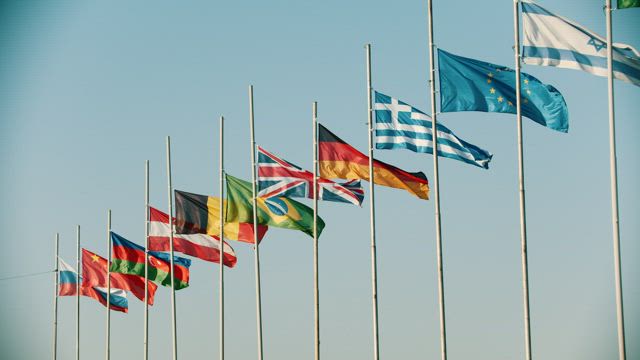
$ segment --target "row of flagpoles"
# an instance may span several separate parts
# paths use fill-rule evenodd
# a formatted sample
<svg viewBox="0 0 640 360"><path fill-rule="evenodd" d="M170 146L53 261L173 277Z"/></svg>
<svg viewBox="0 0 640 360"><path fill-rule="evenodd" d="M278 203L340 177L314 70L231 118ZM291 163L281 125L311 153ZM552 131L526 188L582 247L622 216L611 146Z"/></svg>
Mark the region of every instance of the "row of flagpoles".
<svg viewBox="0 0 640 360"><path fill-rule="evenodd" d="M431 113L431 153L436 152L433 157L433 197L435 209L435 233L437 261L441 359L447 360L447 349L445 299L443 268L438 158L445 152L446 141L439 139L439 133L445 129L438 121L438 112L436 106L436 79L435 52L437 48L434 41L432 0L428 0L429 73ZM524 180L523 140L522 118L523 114L523 102L527 104L528 98L522 96L521 81L520 11L521 1L514 0L515 111L517 128L518 186L522 274L525 359L532 360L531 329L530 322L525 189ZM607 31L606 39L608 90L611 191L615 283L618 332L618 351L620 360L626 359L620 254L614 100L613 83L614 73L611 10L611 0L606 0L605 8ZM374 114L378 109L378 93L374 91L372 82L371 47L368 43L365 47L366 63L368 160L368 176L361 178L369 181L369 197L371 260L373 352L374 360L379 360L379 341L375 207L375 168L379 162L373 157L378 128L374 121ZM259 360L263 360L263 339L259 243L259 225L263 224L258 215L258 200L260 196L258 167L254 123L253 86L249 86L249 109L252 183L251 190L256 302L257 353ZM312 183L313 217L314 339L314 359L320 360L320 324L318 242L319 232L318 215L319 179L324 178L322 168L319 175L319 131L317 103L312 106L313 146L313 179ZM224 214L224 182L227 175L224 168L224 118L220 116L219 129L219 188L220 192L219 219L220 234L219 249L220 262L219 283L219 357L223 360L225 355L224 316L224 259L225 219L228 214ZM178 358L176 323L174 248L174 193L171 174L171 144L168 136L166 145L169 230L169 275L171 287L172 355L174 360ZM149 162L145 161L145 193L144 318L144 359L148 359L149 254L150 220L149 187ZM106 291L106 360L110 358L111 267L112 253L111 211L108 211L107 230L108 249ZM80 226L77 230L76 315L76 359L80 357L80 251ZM57 316L60 273L58 251L59 236L56 234L53 348L53 359L57 357ZM493 75L489 72L487 82L491 83ZM525 84L532 78L525 74ZM374 92L376 97L375 110L373 98Z"/></svg>

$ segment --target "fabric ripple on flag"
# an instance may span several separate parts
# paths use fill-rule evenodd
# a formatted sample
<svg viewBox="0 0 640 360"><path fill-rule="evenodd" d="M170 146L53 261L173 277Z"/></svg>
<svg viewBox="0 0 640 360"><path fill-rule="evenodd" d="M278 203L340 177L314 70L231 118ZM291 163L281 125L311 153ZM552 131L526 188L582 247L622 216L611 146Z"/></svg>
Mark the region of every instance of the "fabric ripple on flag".
<svg viewBox="0 0 640 360"><path fill-rule="evenodd" d="M570 20L555 14L535 3L527 1L522 1L523 43L523 49L522 54L524 63L533 65L550 66L580 70L594 75L606 77L608 73L607 56L607 44L605 39L586 28ZM615 78L640 86L640 53L630 45L618 43L614 43L612 51L613 55L613 73Z"/></svg>
<svg viewBox="0 0 640 360"><path fill-rule="evenodd" d="M220 242L219 237L199 233L194 234L174 234L174 251L198 258L205 261L220 263ZM155 208L150 207L149 242L149 250L156 251L170 251L170 241L171 229L169 225L169 218L167 214ZM224 265L231 268L235 266L237 262L237 258L234 249L227 243L223 241L223 261Z"/></svg>
<svg viewBox="0 0 640 360"><path fill-rule="evenodd" d="M419 110L399 100L376 91L374 108L376 121L375 130L377 149L406 149L419 153L426 153L433 154L433 123L431 117ZM457 160L483 168L487 169L493 155L486 151L459 138L450 130L438 122L438 156Z"/></svg>
<svg viewBox="0 0 640 360"><path fill-rule="evenodd" d="M59 283L58 296L77 296L78 273L69 265L60 258L58 260L58 269ZM126 297L126 292L120 289L111 288L110 305L110 309L116 311L127 313L128 311L128 301ZM107 307L107 292L105 288L90 286L82 286L81 284L80 289L81 295L92 298L99 301L103 306Z"/></svg>
<svg viewBox="0 0 640 360"><path fill-rule="evenodd" d="M261 147L258 147L258 196L268 198L280 196L313 198L311 192L313 188L313 173L302 169L295 165L278 157ZM320 200L350 203L356 205L361 206L364 196L364 191L359 180L351 180L344 183L337 183L327 179L322 178L318 178L318 199Z"/></svg>

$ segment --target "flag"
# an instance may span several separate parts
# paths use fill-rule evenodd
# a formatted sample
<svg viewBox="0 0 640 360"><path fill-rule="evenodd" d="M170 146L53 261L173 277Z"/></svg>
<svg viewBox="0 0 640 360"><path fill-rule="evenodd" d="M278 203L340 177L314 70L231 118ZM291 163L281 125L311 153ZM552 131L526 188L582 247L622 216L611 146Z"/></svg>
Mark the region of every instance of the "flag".
<svg viewBox="0 0 640 360"><path fill-rule="evenodd" d="M416 152L433 154L433 123L430 116L415 108L399 100L376 91L374 108L376 123L375 129L377 149L406 149ZM459 138L439 121L437 125L438 156L454 159L487 169L493 155L486 151Z"/></svg>
<svg viewBox="0 0 640 360"><path fill-rule="evenodd" d="M608 76L607 53L607 45L606 40L588 29L570 20L554 14L533 2L522 2L523 30L523 62L527 64L558 67L581 70L591 74L604 77ZM640 86L640 53L630 45L614 42L612 51L613 57L613 74L615 78Z"/></svg>
<svg viewBox="0 0 640 360"><path fill-rule="evenodd" d="M201 195L175 190L176 216L176 233L181 234L192 234L201 233L220 237L220 198ZM251 243L255 243L254 238L253 222L231 222L227 220L224 225L224 238L230 240L236 240ZM258 242L263 238L268 228L262 225L258 225ZM223 201L223 209L226 209L225 201Z"/></svg>
<svg viewBox="0 0 640 360"><path fill-rule="evenodd" d="M114 232L111 232L111 238L113 250L113 259L110 268L111 272L134 275L145 277L145 248L126 239ZM148 251L148 280L158 283L165 286L171 286L170 267L170 255L166 253L160 252ZM175 290L183 289L189 286L189 268L191 264L190 260L182 257L174 256L174 286Z"/></svg>
<svg viewBox="0 0 640 360"><path fill-rule="evenodd" d="M219 237L202 234L174 234L174 251L198 258L206 261L220 263L220 255L219 250L220 242ZM149 243L149 250L156 251L170 251L170 238L171 232L169 224L169 218L167 214L150 206ZM237 264L237 259L233 248L225 242L223 242L223 261L225 266L229 267L233 267Z"/></svg>
<svg viewBox="0 0 640 360"><path fill-rule="evenodd" d="M439 65L441 112L472 111L510 113L516 114L515 72L510 68L459 56L438 49L438 61ZM537 78L525 73L521 73L521 103L522 115L540 124L563 133L568 131L568 110L562 94L552 86L540 82Z"/></svg>
<svg viewBox="0 0 640 360"><path fill-rule="evenodd" d="M77 296L78 273L73 268L61 259L58 257L58 269L59 283L58 296ZM112 287L109 301L110 309L126 313L128 312L128 302L124 291L120 289L113 289ZM98 300L103 306L107 307L107 292L105 288L89 286L88 287L80 286L80 291L82 296L86 296Z"/></svg>
<svg viewBox="0 0 640 360"><path fill-rule="evenodd" d="M320 176L325 178L358 179L369 181L369 157L360 152L336 136L323 126L319 124L319 162ZM376 184L405 190L422 199L428 199L429 188L426 176L421 172L411 173L373 158L374 182Z"/></svg>
<svg viewBox="0 0 640 360"><path fill-rule="evenodd" d="M256 203L258 207L257 214L258 223L276 227L302 231L312 237L313 233L314 214L312 209L292 199L284 197L278 197L268 198L257 197ZM234 222L244 222L253 221L253 192L251 183L242 180L227 174L226 176L228 201L227 202L227 221ZM320 235L325 225L324 221L318 216L317 223L317 234Z"/></svg>
<svg viewBox="0 0 640 360"><path fill-rule="evenodd" d="M273 154L268 152L261 147L258 147L258 196L268 198L279 196L313 198L311 192L313 188L313 173L302 169L291 163L279 158ZM360 206L364 198L364 191L361 186L359 181L355 180L340 184L324 178L318 178L318 199L321 200L344 202Z"/></svg>
<svg viewBox="0 0 640 360"><path fill-rule="evenodd" d="M82 251L82 287L90 286L107 287L107 260L92 252L83 248ZM143 302L145 298L144 285L144 278L136 275L123 274L117 273L110 273L111 283L111 288L115 288L133 292L131 293ZM148 301L149 305L153 305L154 295L158 285L148 280Z"/></svg>
<svg viewBox="0 0 640 360"><path fill-rule="evenodd" d="M617 7L618 9L622 9L634 7L640 7L640 0L618 0L617 3Z"/></svg>

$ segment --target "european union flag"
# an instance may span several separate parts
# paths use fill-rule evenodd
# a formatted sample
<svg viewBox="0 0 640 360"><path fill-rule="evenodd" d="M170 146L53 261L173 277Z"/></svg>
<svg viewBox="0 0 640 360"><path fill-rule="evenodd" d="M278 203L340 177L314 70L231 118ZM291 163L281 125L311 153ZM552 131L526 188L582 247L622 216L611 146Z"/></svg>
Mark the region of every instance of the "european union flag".
<svg viewBox="0 0 640 360"><path fill-rule="evenodd" d="M509 68L455 55L442 50L438 49L438 60L439 64L441 112L472 111L512 113L516 114L515 71ZM522 115L538 123L555 130L568 133L568 110L562 94L552 86L544 84L534 77L525 73L521 73L521 101Z"/></svg>

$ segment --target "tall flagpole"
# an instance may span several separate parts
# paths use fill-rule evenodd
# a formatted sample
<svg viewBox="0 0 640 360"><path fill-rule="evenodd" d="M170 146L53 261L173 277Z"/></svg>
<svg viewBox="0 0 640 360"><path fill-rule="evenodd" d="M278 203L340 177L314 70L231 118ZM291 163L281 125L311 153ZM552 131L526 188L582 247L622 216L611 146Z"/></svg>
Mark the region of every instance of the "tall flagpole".
<svg viewBox="0 0 640 360"><path fill-rule="evenodd" d="M170 137L167 135L166 142L167 170L168 188L168 211L171 229L170 234L170 268L171 290L172 323L172 328L173 360L177 360L177 344L176 321L176 312L175 289L175 281L173 272L174 270L174 251L173 236L175 231L173 217L172 177L171 176L171 160Z"/></svg>
<svg viewBox="0 0 640 360"><path fill-rule="evenodd" d="M57 325L58 303L59 274L59 260L58 262L59 254L59 233L56 233L55 239L54 278L54 308L53 331L53 347L52 354L53 360L57 360Z"/></svg>
<svg viewBox="0 0 640 360"><path fill-rule="evenodd" d="M258 225L257 210L256 167L256 158L255 160L256 148L254 126L254 112L253 89L253 85L250 85L249 89L250 111L250 134L251 150L252 172L252 185L253 215L254 239L255 243L254 250L256 289L257 330L258 350L258 360L262 360L263 358L262 320L261 297L260 269L259 258Z"/></svg>
<svg viewBox="0 0 640 360"><path fill-rule="evenodd" d="M434 188L435 222L438 281L438 291L440 330L441 360L447 360L447 355L446 326L443 269L442 243L441 222L439 184L439 169L437 123L436 101L435 88L435 68L433 22L432 0L428 0L429 44L430 76L430 97L431 107L433 144Z"/></svg>
<svg viewBox="0 0 640 360"><path fill-rule="evenodd" d="M143 342L144 348L143 356L144 360L148 360L148 276L149 278L148 269L149 230L150 216L149 209L149 160L145 160L145 165L145 263L144 270L145 268L144 290L145 298L144 321L144 338Z"/></svg>
<svg viewBox="0 0 640 360"><path fill-rule="evenodd" d="M106 306L107 318L106 341L106 360L110 360L110 324L111 316L110 303L111 287L110 268L112 255L111 240L110 236L111 230L111 211L109 208L108 212L107 229L107 245L108 249L107 272L107 287Z"/></svg>
<svg viewBox="0 0 640 360"><path fill-rule="evenodd" d="M80 240L80 225L77 225L77 243L76 280L76 295L77 293L76 302L76 360L80 360L80 290L80 281L81 283L80 274L80 259L81 255Z"/></svg>
<svg viewBox="0 0 640 360"><path fill-rule="evenodd" d="M219 179L220 201L220 210L219 214L220 220L220 233L219 252L220 260L219 283L219 291L220 333L220 337L219 341L220 345L220 360L224 360L224 214L223 210L224 198L224 123L224 117L220 115L219 128Z"/></svg>
<svg viewBox="0 0 640 360"><path fill-rule="evenodd" d="M611 201L612 215L613 241L615 276L616 310L617 320L618 345L619 359L626 360L626 352L624 322L623 299L621 272L620 245L619 222L618 192L616 151L614 97L613 68L613 53L611 5L611 0L606 0L606 4L607 48L608 88L609 132L610 154Z"/></svg>
<svg viewBox="0 0 640 360"><path fill-rule="evenodd" d="M377 261L376 248L375 225L375 207L373 159L373 120L372 99L371 62L371 45L366 43L366 60L367 82L367 96L368 118L368 145L369 167L370 211L371 258L372 299L373 315L373 344L374 348L373 355L374 360L379 360L379 340L378 317L377 279Z"/></svg>
<svg viewBox="0 0 640 360"><path fill-rule="evenodd" d="M317 133L317 102L313 102L312 111L313 135L313 208L314 212L313 233L313 262L314 284L314 339L314 350L315 360L320 360L320 343L319 310L319 286L318 241L317 229L318 209L318 156Z"/></svg>
<svg viewBox="0 0 640 360"><path fill-rule="evenodd" d="M519 4L519 0L514 0L513 6L514 16L514 32L515 44L514 49L516 77L516 106L518 149L518 171L520 214L521 257L522 267L522 279L523 297L524 319L525 351L525 359L528 360L532 359L531 339L529 295L528 266L527 243L525 201L524 169L523 150L523 134L522 123L521 100L521 72L520 49L520 43Z"/></svg>

